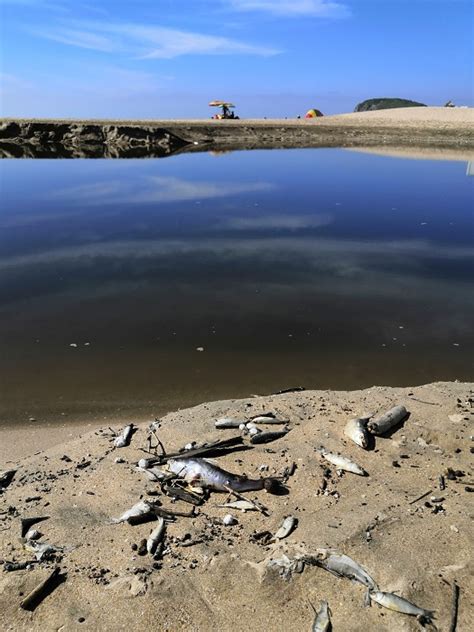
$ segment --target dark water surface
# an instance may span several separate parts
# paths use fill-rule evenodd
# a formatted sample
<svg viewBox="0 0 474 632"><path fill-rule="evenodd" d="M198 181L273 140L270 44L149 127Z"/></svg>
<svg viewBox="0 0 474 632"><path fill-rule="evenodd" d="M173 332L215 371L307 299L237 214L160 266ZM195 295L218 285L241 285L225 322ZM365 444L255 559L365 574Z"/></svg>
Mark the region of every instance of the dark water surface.
<svg viewBox="0 0 474 632"><path fill-rule="evenodd" d="M344 389L380 384L406 385L438 380L473 380L474 255L473 178L466 176L466 163L399 159L333 149L314 149L180 155L166 160L4 160L0 162L0 422L20 421L32 416L54 420L104 414L124 415L132 410L149 415L207 400L270 392L290 386Z"/></svg>

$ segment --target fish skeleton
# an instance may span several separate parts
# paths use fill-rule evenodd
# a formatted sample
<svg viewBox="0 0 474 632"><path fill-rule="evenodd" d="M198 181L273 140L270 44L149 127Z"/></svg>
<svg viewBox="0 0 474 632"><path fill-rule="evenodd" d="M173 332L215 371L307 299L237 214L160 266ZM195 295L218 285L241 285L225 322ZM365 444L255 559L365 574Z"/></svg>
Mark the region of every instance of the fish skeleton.
<svg viewBox="0 0 474 632"><path fill-rule="evenodd" d="M146 547L147 550L150 555L154 554L158 545L162 540L164 536L166 528L165 522L162 517L158 519L158 523L157 527L153 530L147 540Z"/></svg>
<svg viewBox="0 0 474 632"><path fill-rule="evenodd" d="M367 419L361 418L356 418L348 421L344 429L344 434L349 438L355 443L366 450L369 444L370 436L367 429Z"/></svg>
<svg viewBox="0 0 474 632"><path fill-rule="evenodd" d="M116 438L114 441L114 446L117 448L125 447L129 444L133 428L133 424L128 424Z"/></svg>
<svg viewBox="0 0 474 632"><path fill-rule="evenodd" d="M147 514L152 513L153 509L152 505L146 501L141 501L136 504L130 509L125 512L117 519L113 519L112 522L116 524L128 521L129 519Z"/></svg>
<svg viewBox="0 0 474 632"><path fill-rule="evenodd" d="M316 615L313 624L312 628L312 632L330 632L331 629L330 612L327 601L321 601L320 608L318 612L315 607L310 603L311 606Z"/></svg>
<svg viewBox="0 0 474 632"><path fill-rule="evenodd" d="M254 479L250 479L246 477L230 473L211 463L204 459L198 458L177 458L168 460L167 466L170 471L185 479L191 486L198 486L216 491L228 491L229 489L239 492L255 491L263 489L270 489L274 484L274 479L270 478Z"/></svg>
<svg viewBox="0 0 474 632"><path fill-rule="evenodd" d="M297 519L292 516L287 516L283 521L281 525L277 531L274 536L275 540L280 540L286 538L296 527L298 522Z"/></svg>
<svg viewBox="0 0 474 632"><path fill-rule="evenodd" d="M325 569L339 577L344 577L360 583L367 587L369 590L378 591L378 587L372 577L356 562L348 556L329 549L318 549L316 556L312 555L307 555L303 558L306 563L319 566Z"/></svg>
<svg viewBox="0 0 474 632"><path fill-rule="evenodd" d="M317 452L321 454L324 459L334 465L339 469L343 470L362 476L368 476L367 472L361 467L357 464L345 457L339 454L330 452L321 446L321 447L316 449Z"/></svg>
<svg viewBox="0 0 474 632"><path fill-rule="evenodd" d="M434 618L434 611L428 610L421 608L401 597L392 593L376 591L369 593L370 599L375 602L384 607L398 612L414 616L422 617L428 621Z"/></svg>

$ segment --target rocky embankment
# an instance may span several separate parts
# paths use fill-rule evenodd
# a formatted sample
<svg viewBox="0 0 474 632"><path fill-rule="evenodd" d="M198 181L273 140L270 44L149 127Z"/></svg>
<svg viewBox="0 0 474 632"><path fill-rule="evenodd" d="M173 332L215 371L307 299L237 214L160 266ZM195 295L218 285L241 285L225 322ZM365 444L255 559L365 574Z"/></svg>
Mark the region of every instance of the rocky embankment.
<svg viewBox="0 0 474 632"><path fill-rule="evenodd" d="M102 121L11 119L0 120L0 158L39 157L53 158L118 157L130 158L143 157L165 157L181 151L195 151L312 147L393 147L431 149L472 150L474 146L474 122L471 109L426 108L407 108L323 117L315 120L295 119L223 120ZM423 110L421 118L419 113L412 111Z"/></svg>
<svg viewBox="0 0 474 632"><path fill-rule="evenodd" d="M177 152L190 143L161 127L143 124L138 125L104 124L99 122L27 121L5 121L0 124L0 157L11 158L115 158L140 157L146 155L157 157L163 157Z"/></svg>

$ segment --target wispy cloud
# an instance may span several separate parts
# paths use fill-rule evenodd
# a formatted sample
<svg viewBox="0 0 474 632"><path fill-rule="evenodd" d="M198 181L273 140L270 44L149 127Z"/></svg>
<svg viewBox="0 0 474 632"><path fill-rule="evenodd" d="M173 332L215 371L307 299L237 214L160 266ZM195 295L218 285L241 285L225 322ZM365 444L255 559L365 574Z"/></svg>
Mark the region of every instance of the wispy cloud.
<svg viewBox="0 0 474 632"><path fill-rule="evenodd" d="M241 11L260 11L282 16L292 16L337 17L347 17L350 13L348 5L330 0L230 0L231 7Z"/></svg>
<svg viewBox="0 0 474 632"><path fill-rule="evenodd" d="M71 21L58 26L29 29L35 35L71 46L111 53L126 53L136 57L169 59L185 55L216 55L237 54L271 56L281 52L274 48L252 44L224 37L174 29L160 26L150 26L141 24L76 21Z"/></svg>
<svg viewBox="0 0 474 632"><path fill-rule="evenodd" d="M243 217L232 217L223 221L219 228L224 228L237 231L284 230L293 231L312 228L316 228L328 225L333 222L333 216L329 214L300 215L299 214L275 214L259 216Z"/></svg>
<svg viewBox="0 0 474 632"><path fill-rule="evenodd" d="M272 183L262 182L251 182L247 183L225 182L220 183L206 182L198 182L170 176L148 176L141 180L138 188L122 180L107 181L91 184L87 184L60 190L48 195L48 199L72 199L77 203L89 206L100 205L115 205L121 203L159 203L219 198L245 193L269 190L273 188Z"/></svg>

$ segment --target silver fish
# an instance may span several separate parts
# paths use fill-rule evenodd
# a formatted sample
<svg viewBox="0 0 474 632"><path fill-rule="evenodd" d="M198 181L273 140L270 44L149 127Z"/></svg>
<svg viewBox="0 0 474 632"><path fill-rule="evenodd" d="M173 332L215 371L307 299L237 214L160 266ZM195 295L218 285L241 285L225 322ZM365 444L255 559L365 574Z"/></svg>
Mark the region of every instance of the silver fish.
<svg viewBox="0 0 474 632"><path fill-rule="evenodd" d="M128 424L116 438L114 441L114 445L116 448L120 448L128 446L133 428L133 424Z"/></svg>
<svg viewBox="0 0 474 632"><path fill-rule="evenodd" d="M146 547L147 550L150 555L154 554L159 543L163 538L165 533L166 527L165 522L163 518L159 518L157 527L153 530L147 540Z"/></svg>
<svg viewBox="0 0 474 632"><path fill-rule="evenodd" d="M255 491L263 489L270 489L274 484L274 479L269 478L255 479L250 479L246 477L230 473L210 463L206 460L201 458L177 458L168 460L167 466L170 471L185 479L189 484L217 491L228 491L229 488L237 492Z"/></svg>
<svg viewBox="0 0 474 632"><path fill-rule="evenodd" d="M312 555L308 555L303 558L306 563L319 566L339 577L344 577L358 582L362 584L372 591L378 591L377 585L371 576L356 562L348 556L329 549L318 549L316 556Z"/></svg>
<svg viewBox="0 0 474 632"><path fill-rule="evenodd" d="M402 613L414 616L422 617L428 621L434 618L434 611L423 609L413 604L407 600L392 593L373 591L369 593L371 600L386 608Z"/></svg>
<svg viewBox="0 0 474 632"><path fill-rule="evenodd" d="M283 419L275 417L272 413L267 415L258 415L251 418L251 422L255 424L282 425L289 423L289 419Z"/></svg>
<svg viewBox="0 0 474 632"><path fill-rule="evenodd" d="M242 423L246 423L241 419L231 418L219 418L215 423L215 427L219 429L235 428L239 428L239 427Z"/></svg>
<svg viewBox="0 0 474 632"><path fill-rule="evenodd" d="M258 510L257 506L249 501L243 500L238 500L236 501L230 502L223 504L217 505L218 507L223 508L228 508L240 510L244 512L249 511L256 511Z"/></svg>
<svg viewBox="0 0 474 632"><path fill-rule="evenodd" d="M152 512L152 506L149 502L145 501L141 501L136 504L130 509L125 512L117 519L113 519L112 522L115 524L125 522L131 518L141 516Z"/></svg>
<svg viewBox="0 0 474 632"><path fill-rule="evenodd" d="M361 467L357 464L345 457L339 454L330 452L321 446L321 447L316 449L317 452L321 454L324 459L334 465L339 469L343 470L362 476L367 476L367 472Z"/></svg>
<svg viewBox="0 0 474 632"><path fill-rule="evenodd" d="M267 443L283 437L287 434L288 430L282 430L280 431L269 431L261 432L257 434L253 434L250 439L251 444L258 444Z"/></svg>
<svg viewBox="0 0 474 632"><path fill-rule="evenodd" d="M332 627L330 619L330 610L327 601L321 601L320 608L318 612L311 602L310 604L316 615L312 627L312 632L330 632Z"/></svg>
<svg viewBox="0 0 474 632"><path fill-rule="evenodd" d="M367 419L361 418L356 418L348 421L344 429L344 434L360 447L367 449L369 444L370 437L367 428Z"/></svg>
<svg viewBox="0 0 474 632"><path fill-rule="evenodd" d="M281 525L277 531L274 536L275 540L280 540L285 538L296 528L298 521L295 517L291 516L287 516L283 521Z"/></svg>
<svg viewBox="0 0 474 632"><path fill-rule="evenodd" d="M368 424L368 430L373 434L382 436L407 417L408 413L407 409L404 406L400 405L394 407L377 419L370 420Z"/></svg>

